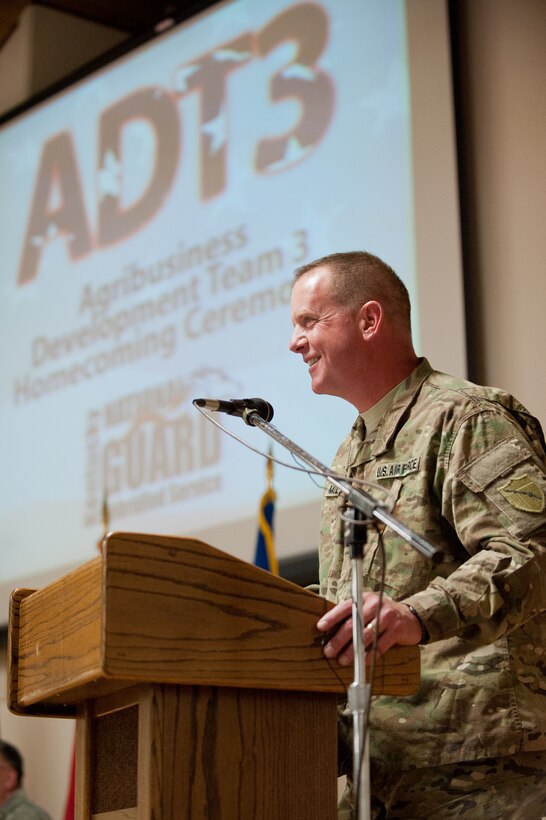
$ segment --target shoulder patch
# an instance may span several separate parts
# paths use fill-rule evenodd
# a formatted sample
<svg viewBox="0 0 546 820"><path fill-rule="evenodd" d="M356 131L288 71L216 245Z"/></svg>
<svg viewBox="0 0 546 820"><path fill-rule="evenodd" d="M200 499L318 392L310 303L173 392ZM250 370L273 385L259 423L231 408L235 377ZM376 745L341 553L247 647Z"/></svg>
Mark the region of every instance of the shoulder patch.
<svg viewBox="0 0 546 820"><path fill-rule="evenodd" d="M511 480L497 489L509 504L516 509L526 512L535 513L539 513L543 511L545 507L545 496L540 486L526 473Z"/></svg>

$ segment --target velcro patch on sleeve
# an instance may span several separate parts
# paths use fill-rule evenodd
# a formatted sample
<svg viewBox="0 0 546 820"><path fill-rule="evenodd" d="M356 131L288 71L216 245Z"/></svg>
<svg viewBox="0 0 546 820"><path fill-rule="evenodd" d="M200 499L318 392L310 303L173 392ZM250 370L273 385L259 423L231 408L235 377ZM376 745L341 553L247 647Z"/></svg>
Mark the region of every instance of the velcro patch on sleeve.
<svg viewBox="0 0 546 820"><path fill-rule="evenodd" d="M474 493L483 495L490 510L502 515L501 522L511 534L518 538L524 538L540 527L546 524L546 474L534 460L532 452L528 449L516 438L509 438L499 443L478 457L457 474L463 484Z"/></svg>
<svg viewBox="0 0 546 820"><path fill-rule="evenodd" d="M517 438L513 437L499 442L488 450L470 462L460 473L460 477L466 485L475 492L481 492L490 484L499 478L510 473L520 464L531 459L531 452L523 446Z"/></svg>

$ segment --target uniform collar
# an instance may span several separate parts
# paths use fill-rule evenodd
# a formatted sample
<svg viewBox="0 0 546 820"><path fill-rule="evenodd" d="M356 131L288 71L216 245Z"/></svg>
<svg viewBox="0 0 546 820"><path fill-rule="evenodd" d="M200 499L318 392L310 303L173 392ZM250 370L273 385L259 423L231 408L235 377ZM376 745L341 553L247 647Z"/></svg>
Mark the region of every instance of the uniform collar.
<svg viewBox="0 0 546 820"><path fill-rule="evenodd" d="M371 458L377 457L389 449L392 440L402 423L407 410L412 405L424 382L433 371L427 359L423 358L418 365L407 378L399 385L391 405L384 415L379 424L375 438L369 449L361 447L361 455L354 461L354 466L367 461ZM359 416L353 428L358 424Z"/></svg>
<svg viewBox="0 0 546 820"><path fill-rule="evenodd" d="M377 456L389 449L392 440L400 426L406 412L413 403L423 384L433 371L431 366L427 359L423 358L415 369L401 384L389 410L384 416L380 423L372 450L372 455Z"/></svg>

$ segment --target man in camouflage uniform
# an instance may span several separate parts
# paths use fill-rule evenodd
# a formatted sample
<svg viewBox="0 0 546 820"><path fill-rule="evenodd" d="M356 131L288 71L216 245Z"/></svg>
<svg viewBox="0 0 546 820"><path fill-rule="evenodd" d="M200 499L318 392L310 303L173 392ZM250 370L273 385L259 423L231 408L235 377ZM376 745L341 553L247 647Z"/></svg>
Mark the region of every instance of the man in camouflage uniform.
<svg viewBox="0 0 546 820"><path fill-rule="evenodd" d="M421 645L421 687L416 695L404 698L380 697L373 700L370 724L372 817L394 818L506 818L540 820L546 813L546 462L544 438L539 423L512 396L434 371L426 360L418 359L412 347L409 298L404 285L387 265L369 253L357 252L329 256L296 270L292 296L293 335L289 347L307 362L314 392L341 396L360 411L352 431L339 448L332 470L373 482L398 519L442 550L442 561L434 565L388 528L381 533L385 554L385 593L379 613L377 608L381 583L380 539L378 530L369 526L364 565L363 641L369 649L376 634L379 655L395 644ZM349 564L338 513L342 501L332 485L325 489L320 542L320 594L337 604L317 625L330 635L324 653L344 665L353 661ZM350 791L345 797L339 817L350 817Z"/></svg>

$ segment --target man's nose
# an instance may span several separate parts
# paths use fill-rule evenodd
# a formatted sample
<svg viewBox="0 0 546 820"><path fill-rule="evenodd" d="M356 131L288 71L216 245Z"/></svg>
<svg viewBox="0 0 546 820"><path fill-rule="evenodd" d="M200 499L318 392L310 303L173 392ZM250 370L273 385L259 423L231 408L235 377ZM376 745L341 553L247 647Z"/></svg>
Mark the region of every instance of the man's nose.
<svg viewBox="0 0 546 820"><path fill-rule="evenodd" d="M304 335L300 329L294 329L289 344L289 348L291 351L296 353L301 348L305 341Z"/></svg>

